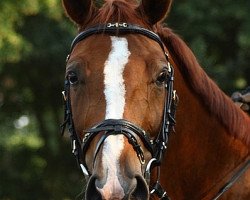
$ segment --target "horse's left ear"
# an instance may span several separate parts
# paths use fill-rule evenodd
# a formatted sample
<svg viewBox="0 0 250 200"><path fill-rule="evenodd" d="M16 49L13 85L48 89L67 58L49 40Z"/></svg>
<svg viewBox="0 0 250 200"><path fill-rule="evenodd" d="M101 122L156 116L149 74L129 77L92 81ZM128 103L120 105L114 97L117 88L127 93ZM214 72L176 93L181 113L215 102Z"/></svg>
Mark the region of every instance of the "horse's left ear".
<svg viewBox="0 0 250 200"><path fill-rule="evenodd" d="M91 12L93 12L95 11L95 7L92 0L62 0L65 10L68 15L73 21L79 25L80 25L90 16Z"/></svg>
<svg viewBox="0 0 250 200"><path fill-rule="evenodd" d="M172 2L172 0L142 0L140 6L138 7L139 9L139 11L143 12L146 16L148 20L152 25L157 23L158 22L164 20L170 9Z"/></svg>

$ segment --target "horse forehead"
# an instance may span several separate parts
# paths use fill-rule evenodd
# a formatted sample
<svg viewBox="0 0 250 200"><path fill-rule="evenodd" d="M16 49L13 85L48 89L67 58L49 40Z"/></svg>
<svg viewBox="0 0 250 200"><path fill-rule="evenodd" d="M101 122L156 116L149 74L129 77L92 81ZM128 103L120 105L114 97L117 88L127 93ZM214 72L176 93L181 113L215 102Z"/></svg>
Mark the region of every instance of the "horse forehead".
<svg viewBox="0 0 250 200"><path fill-rule="evenodd" d="M100 77L104 75L103 71L106 63L111 59L110 55L116 56L112 64L118 67L125 64L123 74L124 79L125 82L139 73L143 72L146 78L156 70L157 72L157 66L161 66L162 61L165 62L165 56L163 52L158 43L142 35L136 34L132 34L116 36L97 34L98 35L93 35L78 43L72 53L71 60L80 60L80 63L85 63L82 65L80 65L85 73L95 75L99 73ZM123 63L123 57L128 57L127 64ZM95 76L89 76L89 78L95 80ZM127 55L129 51L129 56Z"/></svg>
<svg viewBox="0 0 250 200"><path fill-rule="evenodd" d="M90 62L93 62L101 60L101 59L104 60L108 57L109 53L111 50L111 39L109 35L96 34L88 37L85 39L77 43L73 50L71 54L71 60L75 60L80 59L86 60Z"/></svg>
<svg viewBox="0 0 250 200"><path fill-rule="evenodd" d="M114 36L109 35L105 34L97 34L91 36L87 38L83 41L78 43L72 53L74 57L79 57L83 56L87 57L85 59L91 58L91 62L98 61L99 58L100 59L106 60L109 55L110 51L112 51L112 40L114 44L114 40L111 39L115 37L117 42L118 40L122 38L122 40L126 40L128 44L128 49L131 53L131 55L136 55L136 56L140 55L141 56L136 58L145 59L149 59L151 57L157 56L162 51L158 44L154 41L142 35L137 34L133 34Z"/></svg>

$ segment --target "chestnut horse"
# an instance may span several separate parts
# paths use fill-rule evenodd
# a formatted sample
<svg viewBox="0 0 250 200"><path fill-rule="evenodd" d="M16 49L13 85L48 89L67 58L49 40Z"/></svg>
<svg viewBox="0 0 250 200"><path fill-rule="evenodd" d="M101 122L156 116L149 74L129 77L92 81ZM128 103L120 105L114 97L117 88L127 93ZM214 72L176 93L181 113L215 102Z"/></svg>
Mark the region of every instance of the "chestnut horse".
<svg viewBox="0 0 250 200"><path fill-rule="evenodd" d="M65 122L62 127L68 126L73 145L73 151L87 179L87 185L85 195L86 200L103 199L107 200L120 199L169 199L177 200L226 199L250 199L250 172L249 168L250 148L250 118L227 97L206 74L199 65L193 53L181 39L169 29L160 24L165 18L171 6L171 0L143 0L139 3L135 0L106 0L100 9L90 0L63 0L64 7L69 17L78 25L79 34L72 43L72 47L67 60L64 97L65 101ZM175 114L176 99L180 100ZM172 133L168 142L168 136L172 129ZM174 131L175 118L177 123ZM179 98L175 95L175 89Z"/></svg>

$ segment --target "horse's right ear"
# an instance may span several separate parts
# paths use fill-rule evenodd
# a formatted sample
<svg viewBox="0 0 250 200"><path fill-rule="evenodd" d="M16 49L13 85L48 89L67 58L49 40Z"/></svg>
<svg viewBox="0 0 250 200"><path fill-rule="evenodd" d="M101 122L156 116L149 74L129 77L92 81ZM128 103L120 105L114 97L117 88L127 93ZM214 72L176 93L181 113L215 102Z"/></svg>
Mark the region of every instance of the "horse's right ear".
<svg viewBox="0 0 250 200"><path fill-rule="evenodd" d="M160 21L164 20L170 9L172 2L172 0L141 0L141 3L139 7L138 6L138 10L143 12L147 18L148 21L153 25Z"/></svg>
<svg viewBox="0 0 250 200"><path fill-rule="evenodd" d="M92 0L63 0L63 5L65 9L66 12L71 19L79 25L81 25L95 9L95 7L93 4Z"/></svg>

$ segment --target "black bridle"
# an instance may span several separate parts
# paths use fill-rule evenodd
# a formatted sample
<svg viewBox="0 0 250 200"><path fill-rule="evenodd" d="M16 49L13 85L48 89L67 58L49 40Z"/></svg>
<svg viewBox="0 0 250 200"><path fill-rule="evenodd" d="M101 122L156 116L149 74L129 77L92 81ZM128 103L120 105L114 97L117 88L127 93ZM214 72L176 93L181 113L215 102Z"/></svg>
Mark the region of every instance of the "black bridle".
<svg viewBox="0 0 250 200"><path fill-rule="evenodd" d="M70 83L67 76L65 80L65 87L63 93L65 104L65 115L64 122L62 125L62 133L63 133L67 125L72 143L72 152L75 156L84 174L90 176L91 174L86 164L85 160L86 152L91 142L97 135L101 135L95 150L94 160L105 140L110 135L114 135L121 134L125 136L133 147L141 163L144 164L145 162L144 154L140 144L137 138L140 138L144 145L151 154L153 158L147 163L144 176L149 185L151 171L153 167L157 167L157 174L158 172L157 180L151 189L151 194L155 193L159 198L165 200L170 199L165 191L160 184L160 166L164 152L167 148L168 139L170 133L173 129L175 124L175 112L178 99L175 91L173 88L174 74L174 70L171 64L170 64L168 55L165 50L164 45L159 36L153 32L139 26L125 23L109 23L104 25L100 25L87 29L76 36L71 45L70 53L67 57L66 63L69 59L72 51L77 43L92 35L97 34L122 35L127 34L138 34L143 35L155 41L159 44L165 55L166 60L168 64L168 79L165 84L165 99L162 123L162 126L160 132L154 140L150 139L145 131L136 125L123 119L108 119L101 122L101 123L86 131L83 140L81 140L75 129L71 107L70 90Z"/></svg>
<svg viewBox="0 0 250 200"><path fill-rule="evenodd" d="M170 64L168 55L165 50L164 45L159 36L153 32L139 26L125 23L109 23L104 25L100 25L87 29L76 36L71 45L70 53L67 57L66 63L69 59L72 51L77 43L92 35L97 34L124 35L122 34L141 34L155 41L159 44L165 55L168 66L169 77L165 85L166 92L165 97L164 109L161 129L157 137L153 140L150 139L145 131L136 125L128 121L121 119L118 120L110 119L102 121L101 123L86 131L83 140L81 140L75 129L71 107L70 90L70 83L67 76L65 80L63 95L65 103L65 112L64 123L61 125L63 134L67 125L72 143L72 152L75 156L77 161L83 172L86 176L90 176L91 174L86 164L85 159L86 152L91 142L99 133L101 136L97 144L94 155L94 159L95 159L103 143L107 137L111 135L122 134L125 136L133 147L141 163L145 163L144 155L141 147L137 140L138 136L144 145L151 154L152 158L147 164L144 176L149 185L151 170L155 167L157 167L157 179L150 191L150 194L156 194L161 200L170 200L165 190L160 186L160 166L164 153L167 149L168 139L171 132L174 128L175 122L175 114L178 98L174 89L173 90L174 70L171 64ZM216 200L222 196L243 174L250 166L250 159L243 166L219 191L212 199Z"/></svg>

